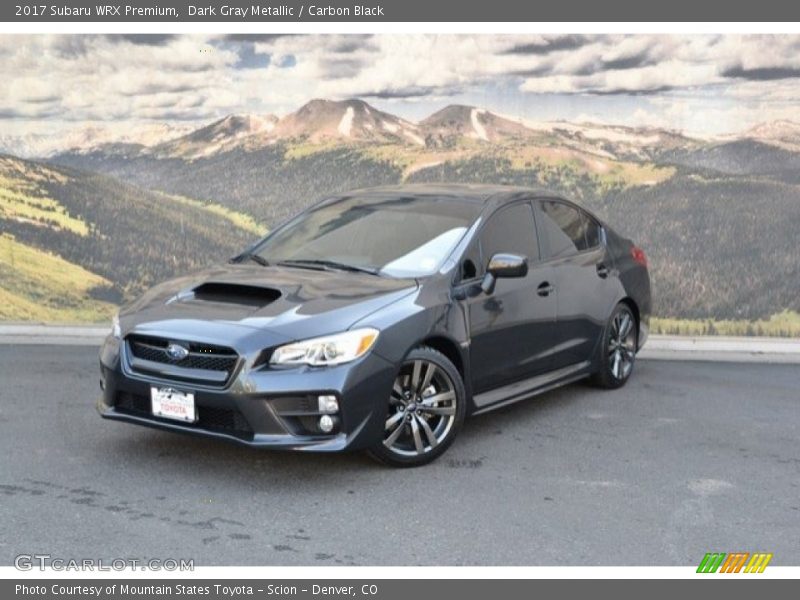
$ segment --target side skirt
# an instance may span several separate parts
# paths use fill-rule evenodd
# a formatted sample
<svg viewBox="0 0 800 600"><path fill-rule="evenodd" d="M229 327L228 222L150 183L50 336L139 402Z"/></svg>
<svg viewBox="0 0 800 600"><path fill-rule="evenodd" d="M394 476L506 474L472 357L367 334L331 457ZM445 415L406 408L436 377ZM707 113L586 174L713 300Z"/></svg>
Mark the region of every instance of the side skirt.
<svg viewBox="0 0 800 600"><path fill-rule="evenodd" d="M589 360L574 364L518 382L475 395L473 399L476 409L471 415L478 415L548 391L579 380L589 375L591 363Z"/></svg>

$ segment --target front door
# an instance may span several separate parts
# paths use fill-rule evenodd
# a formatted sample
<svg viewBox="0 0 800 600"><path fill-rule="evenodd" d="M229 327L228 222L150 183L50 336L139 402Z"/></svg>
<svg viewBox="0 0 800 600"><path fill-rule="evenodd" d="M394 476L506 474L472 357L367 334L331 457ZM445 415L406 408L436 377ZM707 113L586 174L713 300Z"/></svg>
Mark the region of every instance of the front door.
<svg viewBox="0 0 800 600"><path fill-rule="evenodd" d="M470 330L470 360L473 391L479 393L534 376L550 369L556 313L556 306L552 283L554 274L552 266L539 264L539 251L531 203L524 201L502 208L491 216L478 236L478 253L481 267L477 274L478 279L483 274L491 256L497 253L508 253L527 256L530 270L525 278L499 278L491 295L479 293L466 300Z"/></svg>

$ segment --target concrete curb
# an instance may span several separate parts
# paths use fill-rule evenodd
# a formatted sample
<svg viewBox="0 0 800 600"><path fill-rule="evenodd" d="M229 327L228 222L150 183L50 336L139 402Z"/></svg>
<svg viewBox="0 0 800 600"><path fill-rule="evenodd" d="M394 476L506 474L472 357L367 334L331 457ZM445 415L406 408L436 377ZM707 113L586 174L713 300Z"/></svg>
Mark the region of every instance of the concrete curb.
<svg viewBox="0 0 800 600"><path fill-rule="evenodd" d="M0 324L0 345L63 345L100 346L103 340L110 330L110 326L60 325L28 324Z"/></svg>
<svg viewBox="0 0 800 600"><path fill-rule="evenodd" d="M662 360L685 360L702 361L800 364L800 339L752 337L754 338L717 336L695 337L686 337L659 335L652 335L638 357L643 359ZM0 324L0 345L58 345L99 346L109 331L109 326L21 324Z"/></svg>
<svg viewBox="0 0 800 600"><path fill-rule="evenodd" d="M800 364L800 339L788 338L744 337L713 336L692 337L653 335L639 355L642 359L687 360L701 360L725 362L746 362Z"/></svg>

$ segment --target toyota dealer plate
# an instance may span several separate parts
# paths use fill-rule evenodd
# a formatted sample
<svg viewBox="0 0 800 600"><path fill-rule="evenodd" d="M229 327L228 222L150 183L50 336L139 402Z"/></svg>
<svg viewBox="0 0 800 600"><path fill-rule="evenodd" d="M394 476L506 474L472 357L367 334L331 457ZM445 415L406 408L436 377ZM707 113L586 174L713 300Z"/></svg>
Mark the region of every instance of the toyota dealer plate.
<svg viewBox="0 0 800 600"><path fill-rule="evenodd" d="M163 388L151 387L152 411L155 416L163 417L185 422L196 422L196 417L194 393L182 392L172 388Z"/></svg>

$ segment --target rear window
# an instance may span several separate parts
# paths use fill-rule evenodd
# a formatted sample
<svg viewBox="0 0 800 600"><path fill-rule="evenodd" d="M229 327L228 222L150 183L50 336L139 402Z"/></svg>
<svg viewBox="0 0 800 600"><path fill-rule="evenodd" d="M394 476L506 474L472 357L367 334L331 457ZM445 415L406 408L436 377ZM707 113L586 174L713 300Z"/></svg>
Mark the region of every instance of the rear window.
<svg viewBox="0 0 800 600"><path fill-rule="evenodd" d="M563 202L553 201L541 201L541 207L543 216L541 226L548 241L550 257L565 257L598 246L600 242L600 229L598 224L584 212Z"/></svg>
<svg viewBox="0 0 800 600"><path fill-rule="evenodd" d="M600 227L598 223L588 215L585 213L581 213L586 222L586 242L587 248L594 248L600 245L601 241Z"/></svg>
<svg viewBox="0 0 800 600"><path fill-rule="evenodd" d="M563 257L578 253L586 247L585 232L585 224L578 210L563 203L551 201L541 201L543 215L542 226L547 237L551 257Z"/></svg>

